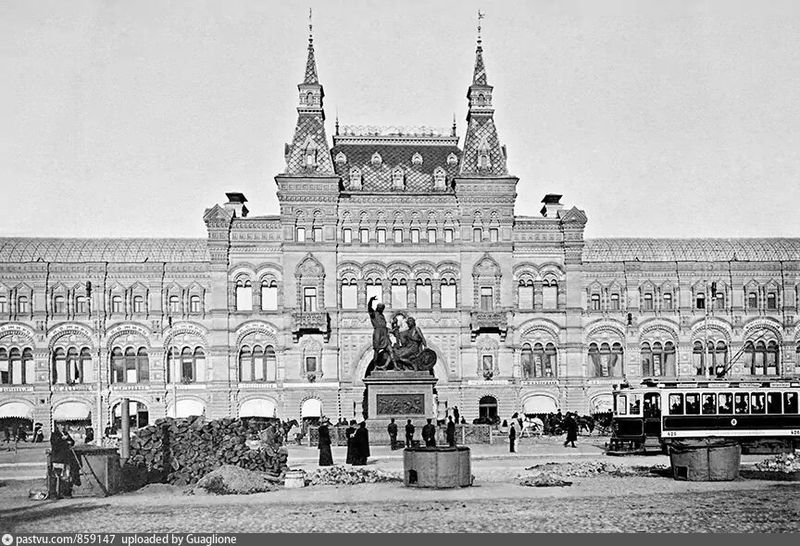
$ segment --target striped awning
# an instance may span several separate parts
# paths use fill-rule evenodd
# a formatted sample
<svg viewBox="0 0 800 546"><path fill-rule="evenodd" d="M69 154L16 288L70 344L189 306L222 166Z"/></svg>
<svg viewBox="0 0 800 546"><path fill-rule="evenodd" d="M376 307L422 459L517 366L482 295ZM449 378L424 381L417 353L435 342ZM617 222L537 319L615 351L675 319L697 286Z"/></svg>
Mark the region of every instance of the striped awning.
<svg viewBox="0 0 800 546"><path fill-rule="evenodd" d="M74 421L87 420L91 418L91 410L89 406L82 402L73 401L69 402L65 402L55 407L53 411L53 421Z"/></svg>
<svg viewBox="0 0 800 546"><path fill-rule="evenodd" d="M16 418L33 419L33 408L30 406L22 402L9 402L0 405L0 418Z"/></svg>
<svg viewBox="0 0 800 546"><path fill-rule="evenodd" d="M276 405L274 401L266 398L259 398L257 399L251 399L243 402L239 410L239 417L276 417Z"/></svg>

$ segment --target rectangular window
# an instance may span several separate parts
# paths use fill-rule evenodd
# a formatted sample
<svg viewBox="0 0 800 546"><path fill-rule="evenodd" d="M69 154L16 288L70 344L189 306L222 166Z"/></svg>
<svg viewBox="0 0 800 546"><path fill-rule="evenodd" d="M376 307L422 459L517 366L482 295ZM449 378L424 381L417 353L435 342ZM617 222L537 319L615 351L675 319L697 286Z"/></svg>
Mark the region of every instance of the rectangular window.
<svg viewBox="0 0 800 546"><path fill-rule="evenodd" d="M620 298L619 294L611 294L610 299L610 306L611 310L620 310Z"/></svg>
<svg viewBox="0 0 800 546"><path fill-rule="evenodd" d="M702 394L702 412L704 415L709 414L715 414L717 405L716 402L716 395L712 393L713 394Z"/></svg>
<svg viewBox="0 0 800 546"><path fill-rule="evenodd" d="M357 300L357 284L342 284L342 307L345 309L357 309L358 305Z"/></svg>
<svg viewBox="0 0 800 546"><path fill-rule="evenodd" d="M669 394L669 413L672 415L684 415L683 404L683 394Z"/></svg>
<svg viewBox="0 0 800 546"><path fill-rule="evenodd" d="M444 309L456 309L456 284L444 284L444 282L441 286L441 307Z"/></svg>
<svg viewBox="0 0 800 546"><path fill-rule="evenodd" d="M315 287L305 287L303 290L303 312L317 312L317 293Z"/></svg>
<svg viewBox="0 0 800 546"><path fill-rule="evenodd" d="M6 297L4 296L0 296L0 313L4 313L3 314L8 312L7 301Z"/></svg>
<svg viewBox="0 0 800 546"><path fill-rule="evenodd" d="M420 242L420 233L418 229L413 229L410 231L411 241L414 245Z"/></svg>
<svg viewBox="0 0 800 546"><path fill-rule="evenodd" d="M383 289L381 283L371 284L368 283L366 287L366 297L368 302L372 297L376 298L374 305L383 301Z"/></svg>
<svg viewBox="0 0 800 546"><path fill-rule="evenodd" d="M454 233L452 229L445 229L444 232L445 243L452 243L454 239Z"/></svg>
<svg viewBox="0 0 800 546"><path fill-rule="evenodd" d="M705 309L705 298L704 294L701 293L696 295L696 309L701 310Z"/></svg>
<svg viewBox="0 0 800 546"><path fill-rule="evenodd" d="M193 295L190 299L190 313L200 313L201 307L201 301L199 296Z"/></svg>
<svg viewBox="0 0 800 546"><path fill-rule="evenodd" d="M474 228L473 231L473 242L481 242L482 240L482 229L480 228Z"/></svg>
<svg viewBox="0 0 800 546"><path fill-rule="evenodd" d="M543 309L557 309L558 293L558 289L556 285L547 285L542 287L542 303Z"/></svg>
<svg viewBox="0 0 800 546"><path fill-rule="evenodd" d="M489 311L493 310L493 287L480 287L480 309L485 311Z"/></svg>
<svg viewBox="0 0 800 546"><path fill-rule="evenodd" d="M420 309L430 309L432 305L432 293L430 284L425 284L418 282L416 285L416 307Z"/></svg>
<svg viewBox="0 0 800 546"><path fill-rule="evenodd" d="M351 244L352 242L352 230L348 228L344 228L342 234L343 232L343 242L346 244Z"/></svg>
<svg viewBox="0 0 800 546"><path fill-rule="evenodd" d="M236 300L235 302L237 311L252 311L252 288L249 284L246 286L238 285L235 292Z"/></svg>
<svg viewBox="0 0 800 546"><path fill-rule="evenodd" d="M363 228L359 230L360 243L364 244L368 244L369 242L369 229Z"/></svg>
<svg viewBox="0 0 800 546"><path fill-rule="evenodd" d="M484 372L488 371L492 373L494 369L493 364L493 355L482 355L482 369Z"/></svg>
<svg viewBox="0 0 800 546"><path fill-rule="evenodd" d="M498 242L499 240L499 230L495 228L491 228L489 231L490 237L490 241L494 243Z"/></svg>
<svg viewBox="0 0 800 546"><path fill-rule="evenodd" d="M772 414L782 414L781 393L779 392L769 392L767 395L767 413Z"/></svg>
<svg viewBox="0 0 800 546"><path fill-rule="evenodd" d="M768 293L767 296L767 309L770 310L776 310L777 308L777 297L775 293Z"/></svg>
<svg viewBox="0 0 800 546"><path fill-rule="evenodd" d="M736 414L749 414L749 395L746 393L736 393L734 396L734 408Z"/></svg>
<svg viewBox="0 0 800 546"><path fill-rule="evenodd" d="M323 240L323 231L321 227L314 227L313 230L313 238L314 242L322 242Z"/></svg>
<svg viewBox="0 0 800 546"><path fill-rule="evenodd" d="M520 285L519 288L519 307L522 309L533 309L534 305L534 289L533 285Z"/></svg>
<svg viewBox="0 0 800 546"><path fill-rule="evenodd" d="M29 312L28 305L28 301L27 297L22 296L18 298L17 305L18 313L22 314L26 314Z"/></svg>
<svg viewBox="0 0 800 546"><path fill-rule="evenodd" d="M762 391L761 393L751 393L751 414L764 414L766 410L765 403L765 395Z"/></svg>
<svg viewBox="0 0 800 546"><path fill-rule="evenodd" d="M75 306L75 310L76 314L84 314L88 312L87 297L80 296L76 298ZM136 300L134 298L134 312L136 312L135 307Z"/></svg>
<svg viewBox="0 0 800 546"><path fill-rule="evenodd" d="M377 237L377 242L381 244L386 243L386 230L384 229L378 229L376 233Z"/></svg>
<svg viewBox="0 0 800 546"><path fill-rule="evenodd" d="M315 357L306 357L305 361L306 365L306 372L309 373L316 372L317 370L317 358Z"/></svg>
<svg viewBox="0 0 800 546"><path fill-rule="evenodd" d="M305 228L299 227L296 230L296 241L299 243L304 243L305 241Z"/></svg>
<svg viewBox="0 0 800 546"><path fill-rule="evenodd" d="M666 293L662 295L663 303L663 308L666 310L672 310L673 306L673 301L672 294Z"/></svg>
<svg viewBox="0 0 800 546"><path fill-rule="evenodd" d="M645 294L644 295L644 310L648 311L653 310L653 296L651 293L647 293Z"/></svg>
<svg viewBox="0 0 800 546"><path fill-rule="evenodd" d="M718 413L724 415L729 415L733 413L733 395L730 393L720 393L718 397Z"/></svg>
<svg viewBox="0 0 800 546"><path fill-rule="evenodd" d="M403 309L408 306L407 301L407 286L404 284L393 284L391 287L391 295L392 307L395 308Z"/></svg>
<svg viewBox="0 0 800 546"><path fill-rule="evenodd" d="M428 229L427 232L428 239L428 243L435 244L437 239L437 234L436 229Z"/></svg>
<svg viewBox="0 0 800 546"><path fill-rule="evenodd" d="M700 393L687 393L685 397L685 410L687 415L700 415Z"/></svg>
<svg viewBox="0 0 800 546"><path fill-rule="evenodd" d="M629 414L636 415L640 414L641 408L640 395L636 394L631 394L630 397L628 407L629 405Z"/></svg>
<svg viewBox="0 0 800 546"><path fill-rule="evenodd" d="M789 414L794 414L798 413L798 394L793 392L784 392L783 396L784 402L784 413Z"/></svg>
<svg viewBox="0 0 800 546"><path fill-rule="evenodd" d="M616 404L616 411L618 415L627 415L627 395L618 395L614 400Z"/></svg>
<svg viewBox="0 0 800 546"><path fill-rule="evenodd" d="M65 313L65 300L64 296L55 296L53 302L54 314L61 314Z"/></svg>
<svg viewBox="0 0 800 546"><path fill-rule="evenodd" d="M278 309L278 289L276 285L273 284L269 285L262 285L261 302L262 310L273 311Z"/></svg>
<svg viewBox="0 0 800 546"><path fill-rule="evenodd" d="M403 242L403 233L402 229L394 229L393 231L393 235L394 243L398 244Z"/></svg>

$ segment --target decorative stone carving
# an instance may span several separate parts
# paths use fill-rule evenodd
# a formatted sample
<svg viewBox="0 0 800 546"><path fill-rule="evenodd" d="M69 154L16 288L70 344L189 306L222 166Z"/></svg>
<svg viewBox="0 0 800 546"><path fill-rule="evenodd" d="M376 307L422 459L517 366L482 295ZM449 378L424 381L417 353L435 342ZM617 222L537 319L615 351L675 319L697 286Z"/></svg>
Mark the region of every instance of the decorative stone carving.
<svg viewBox="0 0 800 546"><path fill-rule="evenodd" d="M425 415L424 402L424 394L376 394L376 415Z"/></svg>

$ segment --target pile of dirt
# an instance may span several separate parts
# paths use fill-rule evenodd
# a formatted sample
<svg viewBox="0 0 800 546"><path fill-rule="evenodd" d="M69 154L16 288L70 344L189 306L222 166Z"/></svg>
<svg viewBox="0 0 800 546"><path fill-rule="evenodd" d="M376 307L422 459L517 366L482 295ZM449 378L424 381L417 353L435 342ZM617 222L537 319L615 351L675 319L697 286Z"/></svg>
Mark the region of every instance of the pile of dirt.
<svg viewBox="0 0 800 546"><path fill-rule="evenodd" d="M331 466L329 467L322 467L308 473L305 478L306 485L349 485L365 483L374 483L402 481L402 476L396 473L388 472L380 470L360 467Z"/></svg>
<svg viewBox="0 0 800 546"><path fill-rule="evenodd" d="M629 466L599 461L583 461L579 462L569 462L565 463L553 462L534 465L525 469L533 474L517 477L523 485L529 485L523 482L535 480L540 476L548 477L553 476L563 479L570 478L582 478L603 476L620 477L648 477L668 475L670 468L666 465L642 466Z"/></svg>
<svg viewBox="0 0 800 546"><path fill-rule="evenodd" d="M758 471L767 472L790 473L800 472L800 453L796 451L792 454L781 454L764 460L754 465L753 468Z"/></svg>
<svg viewBox="0 0 800 546"><path fill-rule="evenodd" d="M565 480L561 477L547 472L540 472L535 474L521 478L519 483L524 486L533 487L556 487L571 486L573 482Z"/></svg>
<svg viewBox="0 0 800 546"><path fill-rule="evenodd" d="M205 475L199 480L191 491L196 495L205 495L209 494L216 495L248 494L273 491L281 488L281 480L277 480L265 473L247 470L237 466L229 465L224 465L219 468Z"/></svg>

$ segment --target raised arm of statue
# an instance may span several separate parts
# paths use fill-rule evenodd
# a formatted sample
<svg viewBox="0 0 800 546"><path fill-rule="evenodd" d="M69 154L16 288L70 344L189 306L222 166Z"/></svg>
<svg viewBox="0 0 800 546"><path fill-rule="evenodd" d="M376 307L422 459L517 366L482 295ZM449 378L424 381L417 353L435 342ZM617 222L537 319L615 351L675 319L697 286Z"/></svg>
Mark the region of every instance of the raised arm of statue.
<svg viewBox="0 0 800 546"><path fill-rule="evenodd" d="M373 301L378 298L376 296L372 296L369 300L367 305L367 309L368 313L371 318L373 317L375 312L372 306Z"/></svg>

